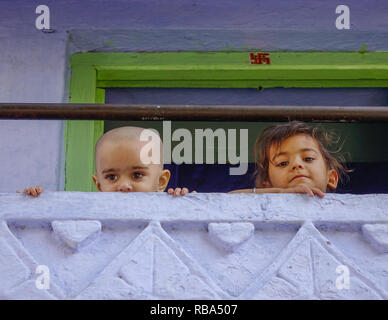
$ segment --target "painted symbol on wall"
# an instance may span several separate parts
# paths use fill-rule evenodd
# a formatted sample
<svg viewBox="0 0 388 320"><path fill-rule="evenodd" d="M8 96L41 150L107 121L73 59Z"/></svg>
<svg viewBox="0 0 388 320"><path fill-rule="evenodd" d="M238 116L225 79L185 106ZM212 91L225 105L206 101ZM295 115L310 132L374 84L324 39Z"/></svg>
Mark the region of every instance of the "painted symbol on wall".
<svg viewBox="0 0 388 320"><path fill-rule="evenodd" d="M271 64L270 59L270 53L261 53L253 54L255 53L250 53L250 63L253 64Z"/></svg>

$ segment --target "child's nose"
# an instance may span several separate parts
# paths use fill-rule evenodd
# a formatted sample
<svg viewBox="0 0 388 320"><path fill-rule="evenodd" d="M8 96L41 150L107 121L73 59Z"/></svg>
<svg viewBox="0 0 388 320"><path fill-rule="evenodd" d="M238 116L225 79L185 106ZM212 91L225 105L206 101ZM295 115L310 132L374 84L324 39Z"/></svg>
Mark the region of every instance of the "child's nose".
<svg viewBox="0 0 388 320"><path fill-rule="evenodd" d="M293 170L298 169L302 169L303 167L303 163L301 159L297 158L295 159L294 159L292 167Z"/></svg>
<svg viewBox="0 0 388 320"><path fill-rule="evenodd" d="M127 181L124 182L119 185L118 191L121 192L128 193L126 192L131 192L132 190L132 185Z"/></svg>

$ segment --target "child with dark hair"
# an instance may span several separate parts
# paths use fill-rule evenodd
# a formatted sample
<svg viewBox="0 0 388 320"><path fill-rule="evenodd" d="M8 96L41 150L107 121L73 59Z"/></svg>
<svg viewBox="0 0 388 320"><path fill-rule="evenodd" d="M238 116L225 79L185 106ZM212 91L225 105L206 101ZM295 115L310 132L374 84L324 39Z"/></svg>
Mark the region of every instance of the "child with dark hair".
<svg viewBox="0 0 388 320"><path fill-rule="evenodd" d="M255 187L252 189L245 189L232 191L231 193L305 193L311 196L317 195L322 198L327 190L335 190L339 180L346 176L348 171L341 162L333 155L339 151L331 151L328 149L339 141L331 134L318 127L311 127L304 123L299 121L293 121L289 123L271 126L263 130L256 141L254 151L256 167L255 176L256 174Z"/></svg>

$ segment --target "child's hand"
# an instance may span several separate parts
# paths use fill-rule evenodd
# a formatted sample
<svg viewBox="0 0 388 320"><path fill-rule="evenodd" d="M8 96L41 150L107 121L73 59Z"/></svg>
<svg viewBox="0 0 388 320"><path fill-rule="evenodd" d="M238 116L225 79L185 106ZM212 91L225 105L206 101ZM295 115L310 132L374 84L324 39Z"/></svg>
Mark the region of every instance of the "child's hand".
<svg viewBox="0 0 388 320"><path fill-rule="evenodd" d="M24 194L30 195L34 197L38 197L43 191L43 188L41 186L37 186L35 187L25 188L24 190ZM20 191L18 190L15 192L20 193Z"/></svg>
<svg viewBox="0 0 388 320"><path fill-rule="evenodd" d="M258 194L271 193L298 193L307 194L313 198L314 194L318 195L321 199L325 195L320 189L303 184L298 184L297 186L288 188L262 188L246 189L234 190L227 193L254 193Z"/></svg>
<svg viewBox="0 0 388 320"><path fill-rule="evenodd" d="M321 198L323 198L325 194L319 189L314 187L311 187L307 185L301 184L298 185L294 187L281 189L282 191L280 192L285 193L303 193L307 194L312 197L313 197L315 193L317 195Z"/></svg>
<svg viewBox="0 0 388 320"><path fill-rule="evenodd" d="M190 192L189 191L187 188L178 188L172 189L174 188L169 188L168 190L168 194L173 194L175 198L176 197L180 195L182 195L182 196ZM196 191L192 191L192 193L197 193Z"/></svg>

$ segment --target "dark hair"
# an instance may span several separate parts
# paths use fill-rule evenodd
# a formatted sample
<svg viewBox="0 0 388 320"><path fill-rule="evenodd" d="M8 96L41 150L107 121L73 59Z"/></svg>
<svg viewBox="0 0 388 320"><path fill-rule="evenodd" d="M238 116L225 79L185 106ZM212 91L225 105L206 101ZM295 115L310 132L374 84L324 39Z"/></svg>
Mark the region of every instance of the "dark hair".
<svg viewBox="0 0 388 320"><path fill-rule="evenodd" d="M346 169L344 156L338 153L342 150L342 145L336 150L329 149L340 141L339 137L334 131L327 131L320 127L309 127L306 123L299 121L292 121L284 124L270 126L263 130L256 140L254 150L254 157L256 166L255 175L256 186L263 187L265 182L269 182L269 178L268 171L270 159L269 158L269 152L272 145L279 149L282 142L288 138L298 134L304 134L310 136L317 142L320 151L324 159L328 169L334 169L338 174L341 182L344 178L348 179L348 174L351 170Z"/></svg>

